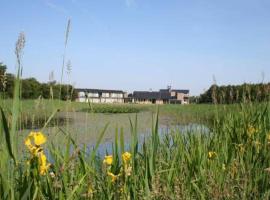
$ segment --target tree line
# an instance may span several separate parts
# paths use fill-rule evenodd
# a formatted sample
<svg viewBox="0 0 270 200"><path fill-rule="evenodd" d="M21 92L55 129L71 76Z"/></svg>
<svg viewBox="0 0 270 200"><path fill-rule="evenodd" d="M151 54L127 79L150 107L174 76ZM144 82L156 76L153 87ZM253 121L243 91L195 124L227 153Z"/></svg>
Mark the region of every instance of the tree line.
<svg viewBox="0 0 270 200"><path fill-rule="evenodd" d="M47 83L42 83L38 81L34 78L28 78L24 79L21 79L21 98L24 99L35 99L41 97L46 99L50 99L73 100L77 97L74 91L74 87L70 85L66 84L60 84L55 81L51 81ZM3 98L13 98L14 87L15 75L10 73L7 73L7 66L4 64L0 62L0 96ZM60 92L60 87L62 88L61 91L61 95Z"/></svg>
<svg viewBox="0 0 270 200"><path fill-rule="evenodd" d="M197 103L209 103L224 104L228 104L244 102L259 102L268 101L270 97L270 83L266 83L250 84L244 83L246 84L238 85L219 86L215 84L214 84L206 91L202 94L196 99Z"/></svg>

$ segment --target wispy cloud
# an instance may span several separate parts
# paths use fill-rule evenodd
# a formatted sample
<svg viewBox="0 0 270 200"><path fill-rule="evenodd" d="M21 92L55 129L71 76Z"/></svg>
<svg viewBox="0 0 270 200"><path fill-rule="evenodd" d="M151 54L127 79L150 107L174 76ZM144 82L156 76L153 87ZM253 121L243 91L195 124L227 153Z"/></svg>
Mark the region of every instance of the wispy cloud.
<svg viewBox="0 0 270 200"><path fill-rule="evenodd" d="M125 0L125 3L127 7L133 7L131 6L135 5L135 0Z"/></svg>
<svg viewBox="0 0 270 200"><path fill-rule="evenodd" d="M63 7L56 4L50 0L42 0L45 5L51 9L59 13L67 15L68 14L68 10Z"/></svg>

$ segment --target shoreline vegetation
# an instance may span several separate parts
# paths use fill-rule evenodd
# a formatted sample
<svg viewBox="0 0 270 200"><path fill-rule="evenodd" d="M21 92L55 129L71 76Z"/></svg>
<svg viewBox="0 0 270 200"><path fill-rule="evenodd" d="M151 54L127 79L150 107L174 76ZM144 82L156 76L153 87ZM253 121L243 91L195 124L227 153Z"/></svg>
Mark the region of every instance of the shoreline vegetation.
<svg viewBox="0 0 270 200"><path fill-rule="evenodd" d="M148 105L108 105L84 104L71 102L71 94L67 95L66 101L61 101L61 94L57 100L52 99L22 100L22 67L21 63L25 41L25 35L21 33L16 44L17 73L14 79L14 90L12 99L0 98L1 121L0 126L1 139L0 148L0 199L6 200L11 199L145 199L270 199L270 193L270 116L269 99L256 102L248 98L234 104L217 104L219 96L214 89L212 97L213 104L187 105L183 106L173 105L162 105L158 106ZM134 117L129 117L127 123L130 130L129 137L121 126L115 126L114 140L111 144L111 151L104 156L98 154L99 147L103 144L109 124L100 120L103 126L100 130L96 130L96 143L90 150L87 146L76 142L75 136L78 137L77 130L71 132L71 123L60 124L57 117L60 112L64 117L77 112L84 113L86 118L90 115L97 115L97 112L108 113L114 117L132 112ZM209 131L191 130L184 132L180 129L168 128L166 134L161 135L159 124L161 117L168 117L169 121L174 121L179 124L192 123L205 124ZM139 143L140 139L138 126L140 121L139 116L145 112L151 115L151 122L149 136ZM32 123L36 123L34 119L40 119L40 125L37 130L31 130L26 134L22 134L24 119L28 124L29 118ZM56 133L61 136L61 142L54 140L50 140L46 128L56 119L54 126ZM69 19L66 34L60 88L60 93L66 89L62 88L63 71L67 61L65 56L70 28ZM80 124L81 128L88 124Z"/></svg>

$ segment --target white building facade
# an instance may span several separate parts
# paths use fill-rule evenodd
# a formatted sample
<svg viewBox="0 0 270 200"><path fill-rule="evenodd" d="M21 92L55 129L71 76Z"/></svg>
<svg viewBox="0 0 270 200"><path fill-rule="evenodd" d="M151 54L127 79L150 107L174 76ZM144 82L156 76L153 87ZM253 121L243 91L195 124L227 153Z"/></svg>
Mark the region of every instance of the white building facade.
<svg viewBox="0 0 270 200"><path fill-rule="evenodd" d="M76 89L78 96L76 100L78 102L82 102L101 103L124 103L124 100L125 94L123 91L119 90L111 90L93 89Z"/></svg>

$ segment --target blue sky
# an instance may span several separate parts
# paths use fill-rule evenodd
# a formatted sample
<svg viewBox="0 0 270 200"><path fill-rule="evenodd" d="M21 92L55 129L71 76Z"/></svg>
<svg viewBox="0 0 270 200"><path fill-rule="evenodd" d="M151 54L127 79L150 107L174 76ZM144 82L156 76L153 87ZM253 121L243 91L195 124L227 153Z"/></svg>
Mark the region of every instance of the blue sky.
<svg viewBox="0 0 270 200"><path fill-rule="evenodd" d="M0 0L1 15L0 22L0 61L6 63L10 72L15 72L15 61L14 48L19 32L24 31L26 36L26 46L23 61L24 70L23 77L34 77L43 82L48 82L50 72L54 71L56 81L60 81L61 66L64 43L65 28L68 18L71 18L71 29L67 52L67 58L72 62L71 82L77 87L116 89L122 89L127 91L157 89L172 85L173 88L190 89L192 94L200 94L212 84L214 76L218 84L237 84L245 82L261 82L263 76L265 82L270 81L270 0L140 0ZM64 82L68 81L66 73Z"/></svg>

